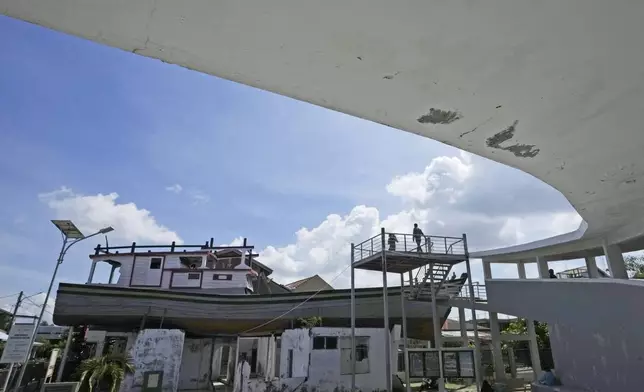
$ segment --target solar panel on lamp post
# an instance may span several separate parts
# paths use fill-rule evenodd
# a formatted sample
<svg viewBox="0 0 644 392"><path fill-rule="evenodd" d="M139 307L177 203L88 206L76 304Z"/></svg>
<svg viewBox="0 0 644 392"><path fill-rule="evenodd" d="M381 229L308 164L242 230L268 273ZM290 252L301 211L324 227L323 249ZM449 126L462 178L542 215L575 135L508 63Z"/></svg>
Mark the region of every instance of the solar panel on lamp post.
<svg viewBox="0 0 644 392"><path fill-rule="evenodd" d="M28 361L29 355L33 347L37 333L37 329L41 323L52 288L60 265L63 261L66 253L72 246L79 242L97 235L109 233L114 230L111 226L106 227L88 236L84 236L80 230L69 220L52 220L51 222L58 228L61 233L63 242L57 262L39 315L34 326L27 352L28 354L27 360L21 369L16 384L16 391L20 390L20 385L24 376ZM64 364L61 364L61 369L58 371L62 371Z"/></svg>

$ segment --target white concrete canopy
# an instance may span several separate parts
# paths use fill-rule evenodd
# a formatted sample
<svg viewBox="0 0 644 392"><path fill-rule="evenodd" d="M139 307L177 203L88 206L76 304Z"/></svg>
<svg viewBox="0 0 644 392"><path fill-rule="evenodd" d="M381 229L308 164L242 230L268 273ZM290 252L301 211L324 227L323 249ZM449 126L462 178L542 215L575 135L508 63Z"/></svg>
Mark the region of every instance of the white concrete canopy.
<svg viewBox="0 0 644 392"><path fill-rule="evenodd" d="M572 241L574 251L598 247L603 238L614 244L644 235L644 153L644 132L640 116L644 102L644 2L625 0L543 0L440 1L436 0L263 1L169 0L0 0L1 13L105 44L309 102L438 140L530 173L561 191L585 220L587 227L539 246L557 246Z"/></svg>

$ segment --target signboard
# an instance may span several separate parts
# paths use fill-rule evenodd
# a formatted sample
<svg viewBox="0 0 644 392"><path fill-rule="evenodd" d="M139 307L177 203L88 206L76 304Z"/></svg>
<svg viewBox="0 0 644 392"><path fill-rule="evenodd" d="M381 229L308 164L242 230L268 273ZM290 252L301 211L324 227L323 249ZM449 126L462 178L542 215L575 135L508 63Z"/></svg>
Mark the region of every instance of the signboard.
<svg viewBox="0 0 644 392"><path fill-rule="evenodd" d="M445 377L459 377L459 373L458 354L457 352L443 352L443 373Z"/></svg>
<svg viewBox="0 0 644 392"><path fill-rule="evenodd" d="M49 380L53 375L56 363L57 358L60 351L61 350L57 348L52 350L49 361L45 378L47 383Z"/></svg>
<svg viewBox="0 0 644 392"><path fill-rule="evenodd" d="M474 361L474 353L472 349L460 348L462 349L444 349L440 350L442 354L443 376L451 378L475 378ZM412 349L408 351L410 368L409 370L411 378L425 378L440 377L439 351L436 349Z"/></svg>
<svg viewBox="0 0 644 392"><path fill-rule="evenodd" d="M34 329L34 324L14 324L11 329L1 358L0 359L0 363L23 363L29 358L29 345Z"/></svg>
<svg viewBox="0 0 644 392"><path fill-rule="evenodd" d="M459 354L459 358L460 371L461 377L468 378L474 378L475 374L474 367L474 359L472 351L463 351L458 353Z"/></svg>
<svg viewBox="0 0 644 392"><path fill-rule="evenodd" d="M466 378L475 378L474 365L474 354L473 350L462 350L442 350L443 358L443 369L445 377Z"/></svg>
<svg viewBox="0 0 644 392"><path fill-rule="evenodd" d="M40 392L77 392L79 388L80 384L79 382L62 382L60 383L43 383Z"/></svg>

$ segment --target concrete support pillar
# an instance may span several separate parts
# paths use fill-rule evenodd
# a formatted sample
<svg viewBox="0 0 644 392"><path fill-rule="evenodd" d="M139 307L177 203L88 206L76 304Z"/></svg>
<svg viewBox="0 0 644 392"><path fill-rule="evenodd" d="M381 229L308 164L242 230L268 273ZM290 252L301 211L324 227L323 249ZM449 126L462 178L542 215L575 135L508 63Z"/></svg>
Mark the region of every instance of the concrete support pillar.
<svg viewBox="0 0 644 392"><path fill-rule="evenodd" d="M489 312L490 322L492 354L494 366L495 378L498 382L505 379L505 369L502 356L500 329L498 321L498 314L494 312ZM483 262L484 277L486 281L492 279L491 263L484 261Z"/></svg>
<svg viewBox="0 0 644 392"><path fill-rule="evenodd" d="M111 268L108 283L110 284L114 283L112 282L114 275L114 273L117 267L118 266L112 265Z"/></svg>
<svg viewBox="0 0 644 392"><path fill-rule="evenodd" d="M595 257L593 256L586 256L585 259L587 269L589 277L590 278L599 278L599 274L597 266Z"/></svg>
<svg viewBox="0 0 644 392"><path fill-rule="evenodd" d="M615 244L609 244L604 241L603 248L612 277L618 279L628 279L628 275L626 269L622 253L619 245Z"/></svg>
<svg viewBox="0 0 644 392"><path fill-rule="evenodd" d="M515 354L513 348L510 346L507 347L510 372L510 374L512 379L516 379L517 377L517 369L516 365Z"/></svg>
<svg viewBox="0 0 644 392"><path fill-rule="evenodd" d="M521 261L517 263L517 266L519 279L526 279L526 276L525 263Z"/></svg>
<svg viewBox="0 0 644 392"><path fill-rule="evenodd" d="M489 312L490 320L490 327L492 343L492 350L494 367L495 377L497 381L505 380L505 368L502 355L501 343L500 330L498 319L498 314L493 312Z"/></svg>
<svg viewBox="0 0 644 392"><path fill-rule="evenodd" d="M490 262L484 261L481 263L483 264L484 276L485 279L492 279L491 264Z"/></svg>
<svg viewBox="0 0 644 392"><path fill-rule="evenodd" d="M95 270L97 262L98 261L92 261L92 266L91 264L90 272L88 277L87 284L91 284L93 279L93 277Z"/></svg>
<svg viewBox="0 0 644 392"><path fill-rule="evenodd" d="M529 344L531 360L533 364L534 379L536 381L541 371L539 349L534 324L534 320L526 319L527 328L529 340ZM519 279L526 279L525 262L517 262ZM545 276L548 277L548 266L544 259L537 258L537 263L539 267L540 277L543 269L543 264L545 264Z"/></svg>
<svg viewBox="0 0 644 392"><path fill-rule="evenodd" d="M237 354L236 351L237 346L233 343L232 342L229 346L228 357L228 361L226 379L228 383L232 383L234 380L234 373L235 371Z"/></svg>
<svg viewBox="0 0 644 392"><path fill-rule="evenodd" d="M459 319L461 338L462 347L468 347L469 345L469 339L467 333L467 328L465 316L465 309L464 307L460 307L458 308L459 314Z"/></svg>
<svg viewBox="0 0 644 392"><path fill-rule="evenodd" d="M531 360L533 367L534 377L536 381L541 373L541 366L539 350L534 323L533 320L528 319L526 320L529 339L529 343Z"/></svg>
<svg viewBox="0 0 644 392"><path fill-rule="evenodd" d="M548 269L549 271L548 262L542 257L536 257L536 261L538 269L540 279L549 279L549 274Z"/></svg>

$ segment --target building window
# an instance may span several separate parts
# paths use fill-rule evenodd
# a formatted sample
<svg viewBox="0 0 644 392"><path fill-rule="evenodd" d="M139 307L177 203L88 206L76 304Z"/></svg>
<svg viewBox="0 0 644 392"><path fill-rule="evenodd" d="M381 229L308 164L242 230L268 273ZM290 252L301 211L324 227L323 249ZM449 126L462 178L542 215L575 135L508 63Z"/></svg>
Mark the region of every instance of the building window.
<svg viewBox="0 0 644 392"><path fill-rule="evenodd" d="M338 339L337 337L333 337L315 336L313 339L313 350L326 350L337 349Z"/></svg>
<svg viewBox="0 0 644 392"><path fill-rule="evenodd" d="M365 374L370 373L369 360L369 337L361 336L355 336L355 351L356 355L355 368L355 374ZM341 346L341 374L352 374L352 360L351 356L352 352L351 345L351 337L342 337L340 342Z"/></svg>
<svg viewBox="0 0 644 392"><path fill-rule="evenodd" d="M232 275L230 274L213 274L213 280L232 280Z"/></svg>
<svg viewBox="0 0 644 392"><path fill-rule="evenodd" d="M200 274L198 273L189 273L188 276L188 280L199 280L200 278Z"/></svg>
<svg viewBox="0 0 644 392"><path fill-rule="evenodd" d="M150 263L150 269L161 269L162 259L163 258L151 258Z"/></svg>

